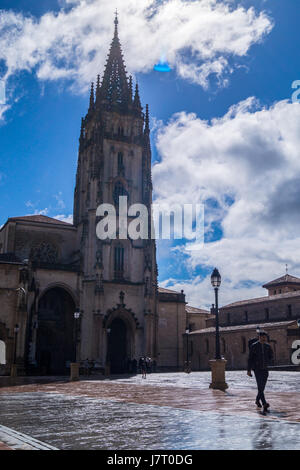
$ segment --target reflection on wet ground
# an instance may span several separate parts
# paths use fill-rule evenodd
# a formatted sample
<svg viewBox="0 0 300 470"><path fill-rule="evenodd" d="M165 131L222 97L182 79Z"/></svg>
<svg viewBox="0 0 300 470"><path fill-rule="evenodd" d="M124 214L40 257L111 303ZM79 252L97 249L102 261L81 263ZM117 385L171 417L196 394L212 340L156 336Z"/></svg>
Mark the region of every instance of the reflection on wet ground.
<svg viewBox="0 0 300 470"><path fill-rule="evenodd" d="M300 449L300 424L275 422L266 418L261 419L198 411L177 409L162 406L142 405L95 399L37 392L13 395L2 395L1 400L1 421L4 425L20 431L60 449L179 449Z"/></svg>
<svg viewBox="0 0 300 470"><path fill-rule="evenodd" d="M109 380L101 378L70 383L62 381L60 383L28 384L0 388L0 424L11 428L61 449L179 449L300 449L300 409L299 388L300 374L296 372L271 372L266 394L272 406L271 413L263 417L254 406L255 384L244 372L227 372L227 381L230 387L227 393L208 389L210 373L193 373L189 375L181 373L167 374L150 374L145 381L140 376L128 377L115 377Z"/></svg>

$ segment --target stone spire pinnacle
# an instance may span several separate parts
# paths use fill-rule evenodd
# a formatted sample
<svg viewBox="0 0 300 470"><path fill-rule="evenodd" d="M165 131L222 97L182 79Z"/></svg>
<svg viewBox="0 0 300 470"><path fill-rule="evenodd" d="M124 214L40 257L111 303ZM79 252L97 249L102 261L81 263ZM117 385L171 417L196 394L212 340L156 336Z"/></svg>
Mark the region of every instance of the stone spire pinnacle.
<svg viewBox="0 0 300 470"><path fill-rule="evenodd" d="M139 94L139 90L138 85L136 82L135 93L133 104L133 106L136 111L141 112L142 108L140 99Z"/></svg>
<svg viewBox="0 0 300 470"><path fill-rule="evenodd" d="M147 103L146 105L145 122L145 133L150 133L149 118L149 107Z"/></svg>
<svg viewBox="0 0 300 470"><path fill-rule="evenodd" d="M101 88L101 100L105 100L111 105L119 105L124 106L128 104L129 92L129 85L127 79L125 66L118 34L118 22L117 13L114 21L115 27L114 37L111 44L103 77Z"/></svg>
<svg viewBox="0 0 300 470"><path fill-rule="evenodd" d="M132 75L130 75L129 80L129 102L132 103L133 89L133 84Z"/></svg>
<svg viewBox="0 0 300 470"><path fill-rule="evenodd" d="M92 81L91 85L90 98L90 104L89 108L91 111L94 107L94 84Z"/></svg>
<svg viewBox="0 0 300 470"><path fill-rule="evenodd" d="M98 73L97 77L96 92L96 97L98 93L99 93L100 87L100 76Z"/></svg>
<svg viewBox="0 0 300 470"><path fill-rule="evenodd" d="M115 28L114 37L118 37L118 13L116 8L115 15L115 21L114 19Z"/></svg>

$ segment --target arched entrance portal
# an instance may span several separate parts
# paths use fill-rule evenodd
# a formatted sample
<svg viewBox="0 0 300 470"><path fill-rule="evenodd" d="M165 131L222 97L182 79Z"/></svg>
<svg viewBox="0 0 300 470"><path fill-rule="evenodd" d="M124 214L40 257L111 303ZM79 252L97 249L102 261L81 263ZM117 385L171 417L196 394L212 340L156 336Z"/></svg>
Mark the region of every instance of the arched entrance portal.
<svg viewBox="0 0 300 470"><path fill-rule="evenodd" d="M127 327L125 322L120 318L114 319L110 325L110 329L108 349L108 353L111 373L119 374L128 372L128 362L131 358L130 343L130 333Z"/></svg>
<svg viewBox="0 0 300 470"><path fill-rule="evenodd" d="M67 363L74 361L75 356L74 325L74 315L75 307L73 299L68 292L61 288L52 288L45 293L39 301L38 310L38 324L36 344L36 359L39 372L45 375L55 374L53 375L65 374L67 371Z"/></svg>

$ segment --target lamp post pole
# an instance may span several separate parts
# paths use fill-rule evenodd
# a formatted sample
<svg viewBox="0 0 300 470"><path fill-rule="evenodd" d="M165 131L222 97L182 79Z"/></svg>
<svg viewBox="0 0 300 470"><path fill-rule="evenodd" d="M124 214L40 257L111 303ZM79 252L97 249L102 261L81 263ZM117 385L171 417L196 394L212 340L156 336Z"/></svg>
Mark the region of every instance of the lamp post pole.
<svg viewBox="0 0 300 470"><path fill-rule="evenodd" d="M105 371L105 375L110 375L110 342L109 335L110 337L111 328L107 328L106 330L107 334L107 349L106 358Z"/></svg>
<svg viewBox="0 0 300 470"><path fill-rule="evenodd" d="M220 348L220 344L219 325L219 319L218 300L218 287L215 287L215 308L216 326L216 354L215 358L218 360L221 359Z"/></svg>
<svg viewBox="0 0 300 470"><path fill-rule="evenodd" d="M77 352L78 340L79 322L81 314L80 310L76 309L74 313L74 317L75 337L75 362L70 364L70 379L71 381L75 381L79 380L79 367L80 365L78 361L77 363Z"/></svg>
<svg viewBox="0 0 300 470"><path fill-rule="evenodd" d="M214 289L215 293L215 317L216 331L215 336L216 342L215 355L215 359L209 361L211 366L212 374L212 380L210 386L210 388L224 391L228 386L225 380L225 370L226 360L223 358L221 358L220 349L219 319L218 300L218 290L221 284L221 276L216 267L211 276L211 284Z"/></svg>
<svg viewBox="0 0 300 470"><path fill-rule="evenodd" d="M186 337L186 363L185 372L190 373L189 356L189 335L190 331L188 327L187 327L185 331Z"/></svg>
<svg viewBox="0 0 300 470"><path fill-rule="evenodd" d="M16 360L17 342L17 338L19 330L19 325L17 324L15 324L14 331L14 343L13 358L13 362L11 368L11 376L13 377L17 376L17 369Z"/></svg>

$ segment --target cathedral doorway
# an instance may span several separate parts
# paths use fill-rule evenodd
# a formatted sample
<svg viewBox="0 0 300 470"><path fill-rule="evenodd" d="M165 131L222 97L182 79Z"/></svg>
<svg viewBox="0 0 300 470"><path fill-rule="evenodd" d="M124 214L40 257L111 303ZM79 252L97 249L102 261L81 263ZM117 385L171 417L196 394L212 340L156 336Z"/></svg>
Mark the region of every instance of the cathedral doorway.
<svg viewBox="0 0 300 470"><path fill-rule="evenodd" d="M61 375L69 373L68 368L69 363L74 361L75 356L74 319L75 304L69 293L62 288L55 287L49 290L43 295L39 302L38 307L36 347L36 358L38 370L42 375Z"/></svg>
<svg viewBox="0 0 300 470"><path fill-rule="evenodd" d="M111 373L118 374L124 373L128 372L128 363L131 358L129 330L128 329L125 322L120 318L115 318L110 325L110 331L108 341L108 351L110 366Z"/></svg>

